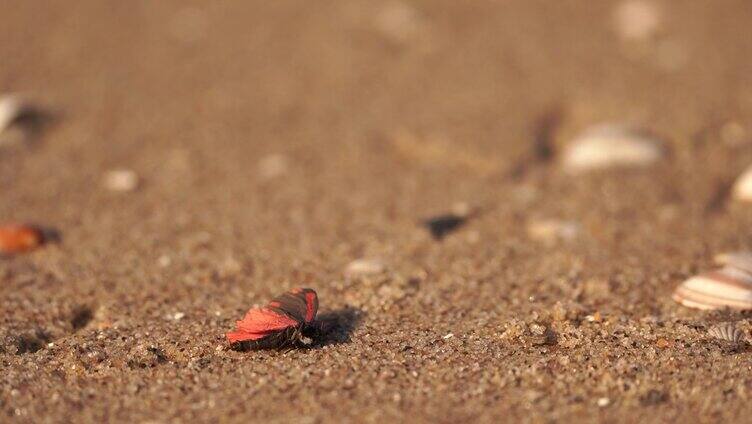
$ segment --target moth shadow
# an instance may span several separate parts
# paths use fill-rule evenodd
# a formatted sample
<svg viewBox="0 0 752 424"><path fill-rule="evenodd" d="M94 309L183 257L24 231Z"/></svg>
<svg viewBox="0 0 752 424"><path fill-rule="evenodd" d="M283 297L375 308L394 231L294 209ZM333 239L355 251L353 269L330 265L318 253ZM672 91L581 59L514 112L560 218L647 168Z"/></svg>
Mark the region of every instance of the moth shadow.
<svg viewBox="0 0 752 424"><path fill-rule="evenodd" d="M360 324L365 316L365 312L360 309L351 307L346 307L341 309L319 314L316 321L317 322L318 340L315 347L320 347L330 345L342 344L351 342L351 336L353 332Z"/></svg>

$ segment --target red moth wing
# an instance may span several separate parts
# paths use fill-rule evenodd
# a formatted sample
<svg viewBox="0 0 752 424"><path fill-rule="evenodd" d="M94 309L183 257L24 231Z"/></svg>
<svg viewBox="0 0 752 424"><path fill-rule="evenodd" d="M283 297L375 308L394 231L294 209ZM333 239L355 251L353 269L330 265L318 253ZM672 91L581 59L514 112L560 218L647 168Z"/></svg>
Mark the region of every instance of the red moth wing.
<svg viewBox="0 0 752 424"><path fill-rule="evenodd" d="M243 319L236 322L237 326L237 330L226 335L230 343L251 340L258 340L276 332L300 325L300 322L287 315L278 313L270 308L255 308L248 311Z"/></svg>
<svg viewBox="0 0 752 424"><path fill-rule="evenodd" d="M314 322L318 307L318 300L316 292L312 289L308 288L296 288L277 297L270 302L268 306L270 309L281 312L300 322L308 324Z"/></svg>

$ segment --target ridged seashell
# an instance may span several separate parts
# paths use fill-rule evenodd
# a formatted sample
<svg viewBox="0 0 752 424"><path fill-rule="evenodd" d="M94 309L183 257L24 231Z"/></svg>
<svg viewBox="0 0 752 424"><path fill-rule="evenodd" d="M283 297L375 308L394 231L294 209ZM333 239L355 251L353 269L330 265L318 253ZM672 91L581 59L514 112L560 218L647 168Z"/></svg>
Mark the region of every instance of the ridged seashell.
<svg viewBox="0 0 752 424"><path fill-rule="evenodd" d="M570 172L579 172L617 167L641 167L653 164L663 157L664 151L658 140L638 130L623 126L603 124L586 130L573 140L569 146L565 149L562 160L563 167Z"/></svg>
<svg viewBox="0 0 752 424"><path fill-rule="evenodd" d="M744 333L741 330L737 329L734 323L723 323L713 327L708 330L708 334L713 337L718 339L727 341L735 343L739 343L745 339Z"/></svg>
<svg viewBox="0 0 752 424"><path fill-rule="evenodd" d="M356 259L348 264L345 269L345 275L349 277L356 277L380 274L386 270L386 265L381 261L377 259Z"/></svg>
<svg viewBox="0 0 752 424"><path fill-rule="evenodd" d="M733 198L736 200L746 202L752 202L752 165L739 176L733 186L732 191Z"/></svg>
<svg viewBox="0 0 752 424"><path fill-rule="evenodd" d="M752 273L744 269L733 265L734 262L729 262L726 266L717 270L700 274L689 278L677 287L672 296L674 300L685 306L702 309L717 309L730 308L743 310L752 308Z"/></svg>
<svg viewBox="0 0 752 424"><path fill-rule="evenodd" d="M44 239L42 232L38 229L32 226L17 224L7 224L0 227L0 253L7 254L19 253L33 249L42 243Z"/></svg>

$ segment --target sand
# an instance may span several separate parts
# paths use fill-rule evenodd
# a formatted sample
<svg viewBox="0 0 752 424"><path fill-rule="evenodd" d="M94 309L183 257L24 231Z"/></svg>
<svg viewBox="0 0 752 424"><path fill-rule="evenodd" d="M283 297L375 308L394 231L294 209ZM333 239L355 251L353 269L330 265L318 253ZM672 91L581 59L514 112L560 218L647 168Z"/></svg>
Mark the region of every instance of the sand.
<svg viewBox="0 0 752 424"><path fill-rule="evenodd" d="M57 2L26 0L0 6L0 92L20 92L49 114L48 125L21 144L0 148L0 219L35 223L59 230L60 242L0 261L0 414L11 422L595 422L746 421L752 412L751 345L730 346L705 334L716 322L733 321L749 336L752 316L735 311L699 312L673 303L670 292L684 279L711 266L714 253L752 248L750 207L728 199L730 184L752 161L752 37L748 37L752 11L748 1L658 1L659 27L642 39L620 35L613 19L616 1L281 1L267 2L97 1ZM321 312L340 324L308 350L244 352L229 350L224 335L249 308L295 286L313 287L319 293ZM556 162L563 146L584 128L602 122L637 123L665 141L670 154L653 166L570 175ZM459 201L476 211L464 224L437 241L419 223L450 212ZM578 235L544 242L528 235L525 229L534 219L575 222ZM128 169L139 175L134 191L110 191L103 182L109 170ZM384 263L385 271L360 277L344 276L348 262L371 257Z"/></svg>

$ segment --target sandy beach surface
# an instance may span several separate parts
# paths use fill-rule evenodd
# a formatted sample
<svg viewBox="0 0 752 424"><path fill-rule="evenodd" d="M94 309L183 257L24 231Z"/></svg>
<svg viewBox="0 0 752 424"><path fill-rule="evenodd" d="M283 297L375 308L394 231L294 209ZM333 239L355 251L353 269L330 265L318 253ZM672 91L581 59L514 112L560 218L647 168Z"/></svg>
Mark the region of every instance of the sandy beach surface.
<svg viewBox="0 0 752 424"><path fill-rule="evenodd" d="M704 312L680 306L670 296L682 280L712 267L714 254L752 248L752 206L730 199L730 186L752 161L752 3L741 0L644 1L620 15L621 1L391 1L75 1L9 0L0 4L0 93L21 93L45 117L20 142L0 144L0 221L34 223L59 232L60 238L33 251L0 259L0 422L381 422L744 422L752 413L752 346L712 339L706 331L718 322L733 322L749 337L752 315L727 310ZM297 285L317 290L321 315L337 324L310 349L241 352L229 349L225 336L246 311ZM564 147L584 129L603 122L639 125L664 143L665 155L651 166L576 173L566 172L559 161ZM438 241L421 224L425 219L452 212L459 205L471 211L467 221ZM377 259L384 266L367 275L346 275L347 264L356 259ZM566 235L551 236L553 225L531 232L531 224L568 222ZM135 189L126 176L108 186L108 172L123 169L138 177Z"/></svg>

